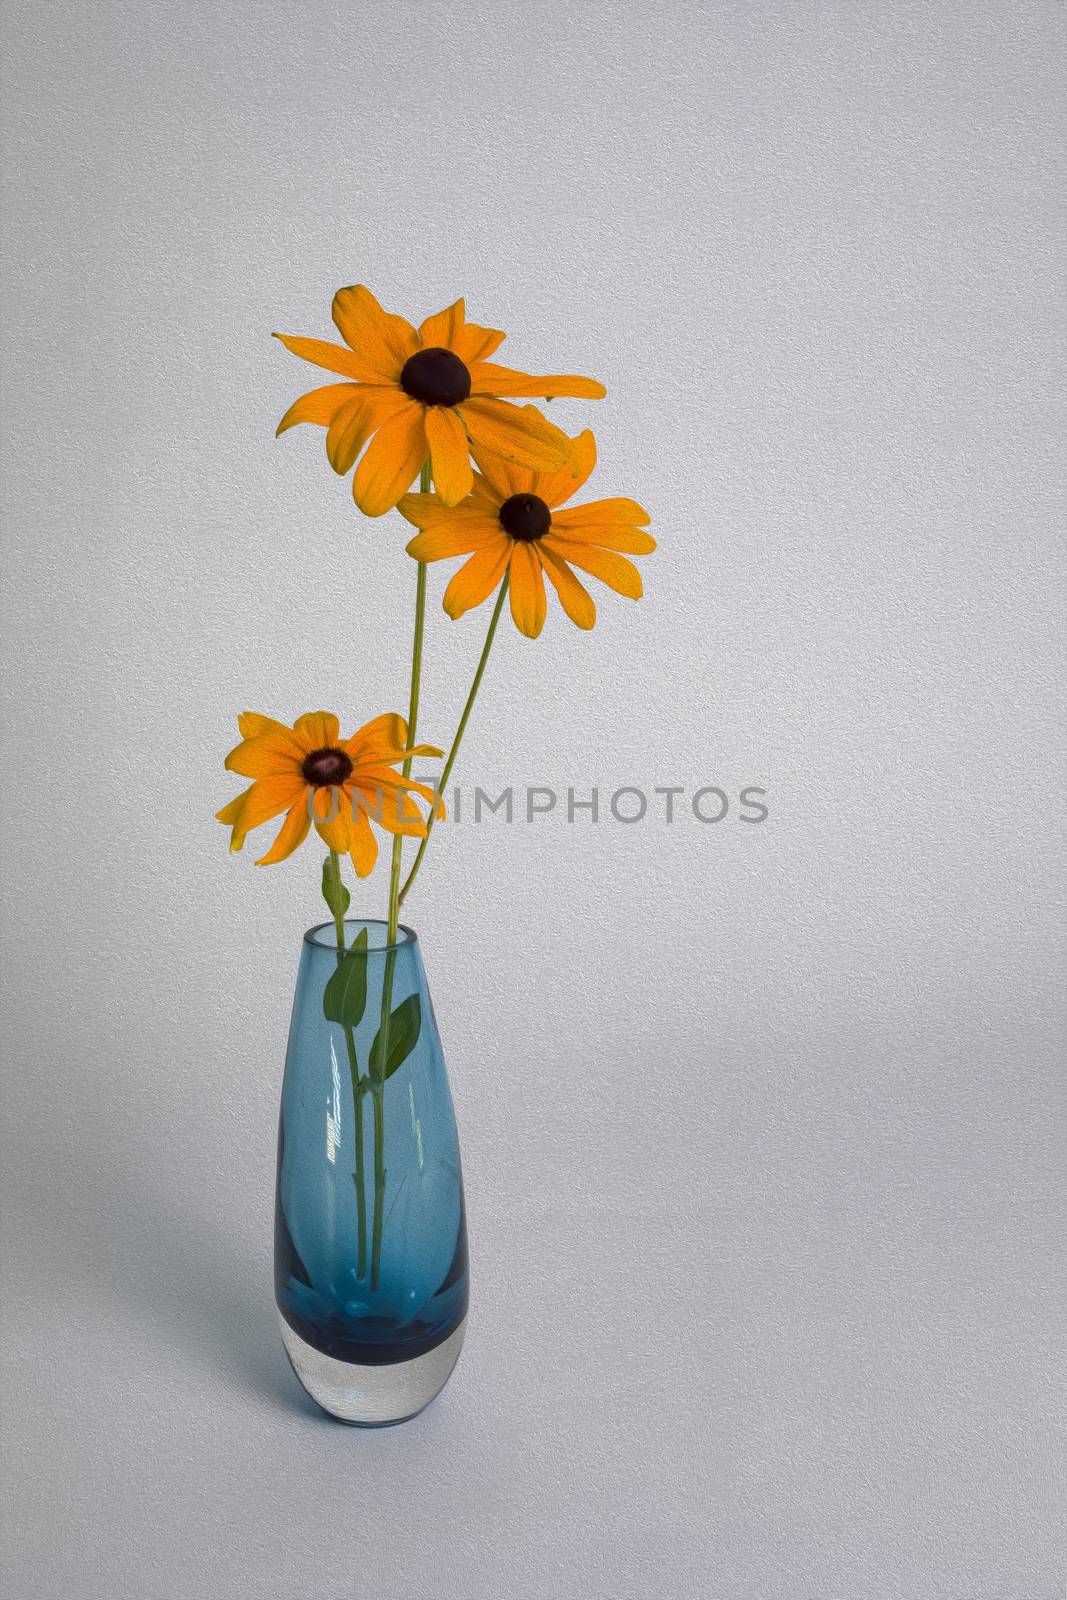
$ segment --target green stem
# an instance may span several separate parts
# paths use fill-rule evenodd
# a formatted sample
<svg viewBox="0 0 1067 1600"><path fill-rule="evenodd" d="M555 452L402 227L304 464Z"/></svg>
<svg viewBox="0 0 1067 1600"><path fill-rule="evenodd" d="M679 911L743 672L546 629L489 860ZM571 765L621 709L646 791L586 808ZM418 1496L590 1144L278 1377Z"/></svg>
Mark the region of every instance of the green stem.
<svg viewBox="0 0 1067 1600"><path fill-rule="evenodd" d="M379 1284L386 1175L384 1160L384 1126L383 1083L373 1090L374 1122L375 1179L371 1272L371 1292L377 1291Z"/></svg>
<svg viewBox="0 0 1067 1600"><path fill-rule="evenodd" d="M395 948L399 916L403 837L398 832L393 838L391 857L387 931L387 951L383 984L380 1032L382 1061L387 1060L395 961ZM371 1291L376 1291L379 1283L386 1173L384 1162L384 1082L374 1086L374 1148L375 1184L371 1263ZM426 563L418 562L407 729L407 746L415 745L419 707L427 583ZM420 493L429 493L431 486L431 464L428 459L423 465L420 476ZM409 778L413 759L409 755L402 764L402 777ZM397 795L398 806L403 806L403 792Z"/></svg>
<svg viewBox="0 0 1067 1600"><path fill-rule="evenodd" d="M426 563L419 561L418 567L407 731L407 742L410 747L415 744L419 705L427 581ZM403 837L399 832L393 838L391 859L387 941L390 946L395 943L399 916L401 863L402 859ZM428 493L431 486L430 463L426 462L422 469L420 480L420 492ZM402 775L405 779L410 776L412 761L410 755L402 764ZM398 805L403 806L403 795L399 794Z"/></svg>
<svg viewBox="0 0 1067 1600"><path fill-rule="evenodd" d="M356 1192L358 1223L358 1261L357 1276L362 1279L366 1272L367 1219L366 1209L364 1139L363 1132L363 1095L354 1032L350 1026L345 1026L344 1031L352 1086L354 1113L355 1170L353 1177ZM346 947L343 914L340 908L341 868L338 854L331 849L329 854L331 871L334 884L333 908L337 942L337 965L341 965Z"/></svg>
<svg viewBox="0 0 1067 1600"><path fill-rule="evenodd" d="M509 575L505 573L493 612L480 658L462 714L439 783L439 790L443 795L457 757L484 674L509 585ZM412 887L428 845L435 818L432 812L427 821L427 831L420 844L413 866L398 896L398 909Z"/></svg>

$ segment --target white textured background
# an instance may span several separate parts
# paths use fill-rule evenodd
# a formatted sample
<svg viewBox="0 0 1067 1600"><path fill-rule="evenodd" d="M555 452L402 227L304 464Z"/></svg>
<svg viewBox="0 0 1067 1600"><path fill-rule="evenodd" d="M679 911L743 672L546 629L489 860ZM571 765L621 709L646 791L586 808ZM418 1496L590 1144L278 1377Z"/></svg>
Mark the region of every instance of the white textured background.
<svg viewBox="0 0 1067 1600"><path fill-rule="evenodd" d="M1056 276L1063 9L1026 0L335 3L15 0L8 8L5 316L7 820L6 824L5 1597L37 1600L1055 1600L1064 1584L1061 1430L1063 923L1056 797L1062 748ZM505 631L465 753L486 783L766 785L768 823L443 829L411 915L422 937L461 1119L472 1229L474 1314L465 1358L440 1402L411 1427L370 1436L314 1415L287 1372L273 1317L269 1260L276 1105L299 933L316 919L317 851L265 873L228 854L212 813L234 789L220 765L244 706L289 716L323 703L356 720L402 702L413 570L398 519L363 523L308 428L273 442L279 412L316 378L268 338L271 328L325 336L332 289L360 279L416 319L464 292L475 319L509 328L512 365L602 375L609 401L555 407L556 420L597 427L601 490L644 500L661 541L640 607L607 596L588 637L555 612L536 645ZM485 622L450 623L434 606L424 731L447 737Z"/></svg>

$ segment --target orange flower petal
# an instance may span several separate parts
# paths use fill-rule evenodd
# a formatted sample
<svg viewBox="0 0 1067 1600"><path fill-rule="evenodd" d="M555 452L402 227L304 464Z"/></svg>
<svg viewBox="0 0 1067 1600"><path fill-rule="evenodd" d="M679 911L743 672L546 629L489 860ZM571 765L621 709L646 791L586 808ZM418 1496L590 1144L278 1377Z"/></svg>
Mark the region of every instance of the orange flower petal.
<svg viewBox="0 0 1067 1600"><path fill-rule="evenodd" d="M637 568L622 556L596 546L576 543L559 537L554 531L550 531L541 542L555 555L595 577L617 592L629 598L638 599L644 594L641 576Z"/></svg>
<svg viewBox="0 0 1067 1600"><path fill-rule="evenodd" d="M407 742L407 725L405 719L396 713L384 713L373 719L357 731L343 746L357 768L366 763L377 761L391 762L403 755Z"/></svg>
<svg viewBox="0 0 1067 1600"><path fill-rule="evenodd" d="M335 295L332 308L333 319L343 338L359 356L372 375L370 381L397 383L404 363L419 347L419 340L413 327L401 316L386 313L371 292L363 284L340 289Z"/></svg>
<svg viewBox="0 0 1067 1600"><path fill-rule="evenodd" d="M225 768L242 776L254 779L295 773L299 773L303 756L294 746L280 741L271 733L257 738L247 739L230 751L225 760Z"/></svg>
<svg viewBox="0 0 1067 1600"><path fill-rule="evenodd" d="M215 813L215 819L230 827L238 820L243 806L245 795L248 791L244 791Z"/></svg>
<svg viewBox="0 0 1067 1600"><path fill-rule="evenodd" d="M407 553L420 561L431 562L470 553L483 548L503 536L499 519L477 511L458 516L454 511L450 520L441 522L415 536L406 547Z"/></svg>
<svg viewBox="0 0 1067 1600"><path fill-rule="evenodd" d="M424 347L454 349L454 341L461 340L465 322L465 302L461 297L450 306L424 320L419 329L419 334Z"/></svg>
<svg viewBox="0 0 1067 1600"><path fill-rule="evenodd" d="M599 547L632 555L642 555L649 554L656 549L656 540L643 528L630 527L619 523L612 523L601 525L584 525L574 529L561 514L552 519L552 533L573 543Z"/></svg>
<svg viewBox="0 0 1067 1600"><path fill-rule="evenodd" d="M256 865L275 864L289 857L302 844L310 829L310 818L306 790L288 812L285 821L274 842L266 854L257 861Z"/></svg>
<svg viewBox="0 0 1067 1600"><path fill-rule="evenodd" d="M326 442L327 455L335 471L343 476L350 470L367 440L373 432L410 403L401 390L387 388L364 386L358 390L355 398L338 412L328 430Z"/></svg>
<svg viewBox="0 0 1067 1600"><path fill-rule="evenodd" d="M317 789L314 796L315 827L320 837L327 846L339 854L347 854L350 847L350 836L353 817L353 804L351 792L345 786L330 786Z"/></svg>
<svg viewBox="0 0 1067 1600"><path fill-rule="evenodd" d="M484 475L481 479L497 509L507 499L515 494L536 492L536 486L541 475L532 468L507 459L486 449L472 438L471 451L476 464Z"/></svg>
<svg viewBox="0 0 1067 1600"><path fill-rule="evenodd" d="M313 820L329 821L339 808L333 797L333 791L330 786L310 788L308 804Z"/></svg>
<svg viewBox="0 0 1067 1600"><path fill-rule="evenodd" d="M336 745L339 732L339 720L334 714L321 711L301 715L294 724L293 731L306 753Z"/></svg>
<svg viewBox="0 0 1067 1600"><path fill-rule="evenodd" d="M587 630L594 626L596 619L596 608L592 598L564 561L547 548L542 539L538 546L538 553L545 575L552 584L567 615L578 627Z"/></svg>
<svg viewBox="0 0 1067 1600"><path fill-rule="evenodd" d="M352 382L325 386L308 392L298 398L283 416L276 430L276 437L291 427L301 423L311 423L328 426L339 412L360 392Z"/></svg>
<svg viewBox="0 0 1067 1600"><path fill-rule="evenodd" d="M442 407L430 407L425 416L425 432L431 458L434 485L445 505L451 507L456 505L468 495L473 485L473 473L469 458L467 434L460 419L453 410Z"/></svg>
<svg viewBox="0 0 1067 1600"><path fill-rule="evenodd" d="M479 497L469 496L459 505L452 507L446 506L437 494L412 493L404 496L398 503L397 508L405 518L415 526L423 530L453 524L458 519L462 521L473 519L497 521L500 501L496 500L489 506Z"/></svg>
<svg viewBox="0 0 1067 1600"><path fill-rule="evenodd" d="M484 361L496 350L506 337L505 333L500 330L485 328L469 322L455 334L451 349L469 368L478 363Z"/></svg>
<svg viewBox="0 0 1067 1600"><path fill-rule="evenodd" d="M305 751L291 728L271 718L252 712L244 712L237 717L239 730L245 739L259 738L271 735L278 743L279 747L289 751L302 760Z"/></svg>
<svg viewBox="0 0 1067 1600"><path fill-rule="evenodd" d="M351 399L337 411L330 423L326 438L326 451L328 460L335 471L343 476L352 467L365 440L363 432L367 419L367 409L360 390L358 389Z"/></svg>
<svg viewBox="0 0 1067 1600"><path fill-rule="evenodd" d="M392 509L410 486L426 460L427 450L423 406L410 401L404 408L383 424L369 444L357 468L353 482L353 493L357 504L367 516L379 516Z"/></svg>
<svg viewBox="0 0 1067 1600"><path fill-rule="evenodd" d="M471 394L507 397L564 397L598 399L605 397L606 389L599 381L576 375L549 375L535 376L480 360L471 370Z"/></svg>
<svg viewBox="0 0 1067 1600"><path fill-rule="evenodd" d="M425 837L427 823L418 807L403 790L384 786L372 786L363 791L370 816L388 832L413 837Z"/></svg>
<svg viewBox="0 0 1067 1600"><path fill-rule="evenodd" d="M470 496L472 507L489 511L496 517L503 500L506 497L497 492L486 478L479 472L474 472L472 488ZM495 458L498 462L501 458Z"/></svg>
<svg viewBox="0 0 1067 1600"><path fill-rule="evenodd" d="M481 604L498 585L507 570L511 554L512 541L502 534L500 539L473 554L455 574L446 588L443 598L443 608L455 621L467 611Z"/></svg>
<svg viewBox="0 0 1067 1600"><path fill-rule="evenodd" d="M510 565L510 602L512 615L518 629L529 638L537 638L544 624L547 606L541 565L530 543L515 542Z"/></svg>
<svg viewBox="0 0 1067 1600"><path fill-rule="evenodd" d="M345 376L356 381L381 381L377 373L351 351L328 342L312 339L275 333L273 337L277 338L292 353L316 365Z"/></svg>
<svg viewBox="0 0 1067 1600"><path fill-rule="evenodd" d="M361 809L355 809L351 820L349 847L351 860L358 877L365 878L372 872L378 858L378 844L367 816Z"/></svg>
<svg viewBox="0 0 1067 1600"><path fill-rule="evenodd" d="M482 451L543 471L556 471L565 466L571 456L571 442L563 432L548 422L534 406L518 407L492 397L472 397L457 408L474 445ZM486 470L479 457L479 465Z"/></svg>
<svg viewBox="0 0 1067 1600"><path fill-rule="evenodd" d="M445 509L437 495L430 493L415 492L404 495L398 502L396 508L412 525L422 528L435 518L439 519Z"/></svg>
<svg viewBox="0 0 1067 1600"><path fill-rule="evenodd" d="M632 526L645 526L651 521L647 511L635 501L622 498L611 498L587 503L580 506L570 507L560 515L559 522L565 519L568 525L575 528L585 525L600 525L615 523Z"/></svg>
<svg viewBox="0 0 1067 1600"><path fill-rule="evenodd" d="M240 851L247 833L292 806L303 792L305 786L301 775L278 775L257 780L251 787L216 814L218 819L232 826L231 851Z"/></svg>
<svg viewBox="0 0 1067 1600"><path fill-rule="evenodd" d="M440 816L445 816L444 803L434 789L415 779L403 777L389 767L362 768L359 777L359 786L366 795L373 796L372 810L377 811L379 803L378 797L394 791L401 791L419 795ZM443 753L430 747L418 747L410 754L421 753L431 756L439 756Z"/></svg>
<svg viewBox="0 0 1067 1600"><path fill-rule="evenodd" d="M591 430L587 429L571 441L571 455L565 467L555 472L538 474L532 492L536 493L552 509L566 502L581 488L595 468L597 456L595 439Z"/></svg>

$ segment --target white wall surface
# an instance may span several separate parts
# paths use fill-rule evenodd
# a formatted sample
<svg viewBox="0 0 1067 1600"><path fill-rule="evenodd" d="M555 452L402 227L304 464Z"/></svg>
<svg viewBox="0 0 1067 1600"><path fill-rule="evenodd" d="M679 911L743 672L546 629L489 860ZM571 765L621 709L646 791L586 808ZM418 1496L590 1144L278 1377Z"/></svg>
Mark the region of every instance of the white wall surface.
<svg viewBox="0 0 1067 1600"><path fill-rule="evenodd" d="M1063 729L1057 284L1063 10L1028 0L431 3L12 2L7 14L4 338L6 737L5 1569L13 1600L1054 1600L1064 1580L1057 1302L1062 1299L1063 901L1057 794ZM461 1122L472 1236L473 1312L467 1352L443 1399L412 1426L368 1436L313 1415L287 1371L273 1318L270 1248L276 1106L299 936L319 916L316 850L268 872L231 856L212 813L235 789L221 765L239 711L334 707L351 723L403 702L413 570L399 518L363 522L310 428L273 440L278 415L315 377L268 337L272 329L327 336L331 292L359 280L416 320L463 292L473 318L508 329L512 365L601 375L609 400L552 407L572 431L591 419L601 446L600 492L642 499L660 540L638 607L605 594L596 631L583 636L555 609L536 644L505 630L462 758L464 779L503 784L767 787L768 822L442 828L410 915L422 939ZM433 602L423 731L447 739L484 630L483 613L452 625ZM382 875L360 909L384 905Z"/></svg>

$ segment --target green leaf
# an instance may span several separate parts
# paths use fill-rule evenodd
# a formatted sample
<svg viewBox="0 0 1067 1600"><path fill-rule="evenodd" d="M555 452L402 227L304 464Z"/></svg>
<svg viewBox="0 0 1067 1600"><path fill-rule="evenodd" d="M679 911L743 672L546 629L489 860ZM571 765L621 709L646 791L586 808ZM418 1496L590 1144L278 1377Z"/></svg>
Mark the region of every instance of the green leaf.
<svg viewBox="0 0 1067 1600"><path fill-rule="evenodd" d="M341 880L339 872L335 875L332 869L332 857L329 853L324 859L322 873L322 892L323 898L332 915L336 918L338 914L343 918L347 912L351 900L350 892Z"/></svg>
<svg viewBox="0 0 1067 1600"><path fill-rule="evenodd" d="M355 1028L362 1019L366 1007L367 993L367 928L362 928L357 936L353 948L340 955L336 969L327 982L323 994L323 1009L326 1019L347 1028Z"/></svg>
<svg viewBox="0 0 1067 1600"><path fill-rule="evenodd" d="M380 1028L372 1045L369 1060L370 1075L378 1082L383 1082L396 1072L415 1047L421 1031L421 1005L417 993L406 998L391 1014L385 1027Z"/></svg>

